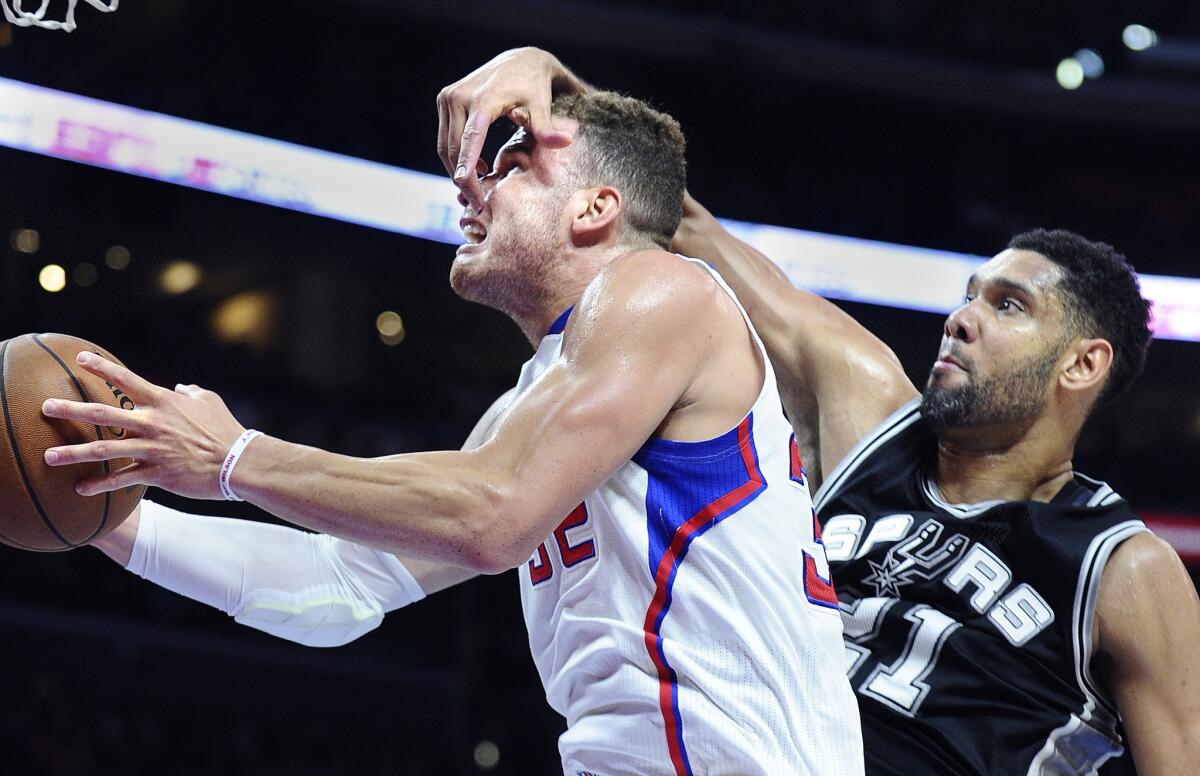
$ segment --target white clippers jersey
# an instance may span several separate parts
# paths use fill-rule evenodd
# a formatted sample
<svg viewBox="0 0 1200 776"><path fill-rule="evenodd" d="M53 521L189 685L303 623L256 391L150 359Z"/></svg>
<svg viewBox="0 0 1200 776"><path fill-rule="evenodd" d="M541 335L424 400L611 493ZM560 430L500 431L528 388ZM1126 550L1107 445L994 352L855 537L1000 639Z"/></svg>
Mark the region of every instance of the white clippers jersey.
<svg viewBox="0 0 1200 776"><path fill-rule="evenodd" d="M570 514L519 571L523 605L532 653L552 707L567 718L568 730L559 740L564 772L570 775L726 774L776 776L862 774L863 758L857 705L846 677L841 621L804 474L764 348L746 319L766 366L765 382L752 410L733 430L702 443L653 439ZM567 311L523 368L517 387L500 401L510 404L560 356ZM732 292L707 265L698 261L731 296Z"/></svg>

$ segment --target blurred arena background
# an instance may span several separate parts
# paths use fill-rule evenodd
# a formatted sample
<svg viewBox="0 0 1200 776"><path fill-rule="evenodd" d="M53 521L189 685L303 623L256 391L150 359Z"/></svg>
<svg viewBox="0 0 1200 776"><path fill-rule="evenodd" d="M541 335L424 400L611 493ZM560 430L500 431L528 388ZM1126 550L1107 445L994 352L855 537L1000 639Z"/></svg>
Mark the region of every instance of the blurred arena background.
<svg viewBox="0 0 1200 776"><path fill-rule="evenodd" d="M73 34L0 26L0 77L413 170L442 174L434 152L436 92L508 46L535 44L551 50L589 81L646 97L679 118L689 136L690 188L711 210L728 218L973 255L992 255L1023 228L1063 226L1117 245L1142 273L1200 279L1200 5L1160 1L961 4L935 0L776 3L343 0L224 4L159 0L125 4L111 16L80 5ZM458 446L481 411L512 382L529 346L501 315L456 300L446 282L452 246L0 146L0 340L29 331L62 331L95 340L158 383L196 382L222 393L243 422L284 438L361 456ZM514 578L484 578L390 617L380 630L345 648L321 652L279 642L123 573L94 550L35 556L0 547L0 759L5 773L514 774L555 772L561 720L547 707L527 647ZM1077 468L1110 483L1160 526L1192 565L1200 561L1200 390L1200 317L1177 321L1182 338L1156 340L1140 385L1093 420L1078 449ZM846 301L844 306L892 345L919 384L935 356L941 315ZM209 503L209 512L255 516L249 509ZM15 111L0 101L0 137Z"/></svg>

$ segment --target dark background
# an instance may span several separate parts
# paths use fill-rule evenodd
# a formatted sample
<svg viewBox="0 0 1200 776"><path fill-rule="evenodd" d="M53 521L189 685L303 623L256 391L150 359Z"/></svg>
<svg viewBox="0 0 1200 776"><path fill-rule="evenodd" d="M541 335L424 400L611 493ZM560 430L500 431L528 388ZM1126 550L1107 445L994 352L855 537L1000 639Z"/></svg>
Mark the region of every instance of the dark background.
<svg viewBox="0 0 1200 776"><path fill-rule="evenodd" d="M690 140L690 188L714 211L727 217L985 255L999 251L1013 233L1035 226L1064 226L1117 245L1142 272L1200 277L1200 6L1169 1L952 3L933 0L762 3L698 2L387 2L380 0L239 4L160 1L128 4L106 17L81 3L76 33L0 28L1 76L423 171L442 172L434 152L436 91L507 47L534 44L549 48L591 82L648 98L680 119ZM0 238L19 228L37 228L41 247L32 256L0 244L0 339L31 331L63 331L94 339L158 383L197 382L222 393L243 423L288 439L361 456L457 447L486 405L513 382L530 346L503 316L456 300L445 281L454 248L0 148ZM0 548L0 769L7 773L479 773L472 751L486 739L501 751L496 773L555 773L562 720L549 710L528 654L514 576L481 579L391 616L378 632L339 650L307 650L235 626L225 616L136 580L91 550L42 557ZM1200 457L1199 344L1157 341L1137 390L1098 414L1080 442L1077 467L1111 483L1142 511L1200 512L1192 487ZM939 316L848 304L846 308L895 348L914 380L922 381L939 342ZM212 336L209 320L220 302L241 291L264 291L275 303L271 329L257 344L230 345ZM1085 45L1104 55L1106 74L1071 93L1055 84L1055 64ZM37 271L50 262L99 266L97 284L50 295L37 288ZM176 258L199 264L205 279L182 297L159 289L161 268ZM1157 29L1160 46L1136 56L1120 44L1121 29L1134 21ZM408 336L397 348L381 344L373 322L384 308L401 312ZM119 273L104 266L104 251L115 243L129 247L133 262ZM206 503L200 511L262 517L251 510Z"/></svg>

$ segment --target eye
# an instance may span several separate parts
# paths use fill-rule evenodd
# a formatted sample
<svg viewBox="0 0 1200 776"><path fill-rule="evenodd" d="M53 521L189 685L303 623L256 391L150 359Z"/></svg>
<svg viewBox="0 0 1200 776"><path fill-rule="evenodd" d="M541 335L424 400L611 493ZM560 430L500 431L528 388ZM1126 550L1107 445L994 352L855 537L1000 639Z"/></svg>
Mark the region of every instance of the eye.
<svg viewBox="0 0 1200 776"><path fill-rule="evenodd" d="M1024 306L1019 301L1012 298L1004 298L997 306L998 310L1006 312L1012 310L1019 312L1024 312Z"/></svg>
<svg viewBox="0 0 1200 776"><path fill-rule="evenodd" d="M962 304L969 304L973 301L975 297L969 294L965 294L962 299Z"/></svg>

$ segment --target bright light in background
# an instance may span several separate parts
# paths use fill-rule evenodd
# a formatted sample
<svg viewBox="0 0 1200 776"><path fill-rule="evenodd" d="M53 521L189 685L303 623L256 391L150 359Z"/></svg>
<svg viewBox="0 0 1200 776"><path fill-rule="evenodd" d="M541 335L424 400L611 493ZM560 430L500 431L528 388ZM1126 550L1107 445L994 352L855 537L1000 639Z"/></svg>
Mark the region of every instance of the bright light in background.
<svg viewBox="0 0 1200 776"><path fill-rule="evenodd" d="M1084 74L1087 78L1094 79L1101 77L1105 71L1105 67L1103 59L1099 53L1093 49L1086 48L1078 51L1074 54L1074 59L1079 62Z"/></svg>
<svg viewBox="0 0 1200 776"><path fill-rule="evenodd" d="M61 291L65 288L67 280L65 269L61 266L56 264L51 264L43 267L39 273L38 280L42 289L51 293L57 293Z"/></svg>
<svg viewBox="0 0 1200 776"><path fill-rule="evenodd" d="M107 250L105 254L105 264L110 268L118 271L126 269L129 265L131 261L131 255L129 250L123 246L119 245L114 245Z"/></svg>
<svg viewBox="0 0 1200 776"><path fill-rule="evenodd" d="M490 770L496 767L500 760L500 752L498 746L493 742L485 740L478 743L474 750L474 759L477 766L482 770Z"/></svg>
<svg viewBox="0 0 1200 776"><path fill-rule="evenodd" d="M269 293L261 291L247 291L235 295L221 303L213 314L211 323L214 334L225 343L244 344L259 349L264 349L269 345L272 338L274 314L276 306L275 300Z"/></svg>
<svg viewBox="0 0 1200 776"><path fill-rule="evenodd" d="M1130 49L1134 51L1143 51L1152 47L1158 43L1158 36L1152 29L1140 24L1131 24L1124 28L1122 35L1122 39L1125 45Z"/></svg>
<svg viewBox="0 0 1200 776"><path fill-rule="evenodd" d="M1069 90L1073 90L1079 88L1085 80L1085 72L1083 67L1077 59L1072 57L1061 60L1056 69L1056 78L1059 85L1063 88Z"/></svg>
<svg viewBox="0 0 1200 776"><path fill-rule="evenodd" d="M456 192L444 177L380 164L0 78L0 145L72 161L451 245L462 243ZM720 223L774 260L794 285L834 299L944 314L958 306L966 281L984 257L723 219ZM1154 302L1155 337L1200 342L1200 278L1141 275L1143 292ZM104 258L111 269L129 266L129 250L115 245ZM1067 68L1080 85L1086 76L1078 58Z"/></svg>
<svg viewBox="0 0 1200 776"><path fill-rule="evenodd" d="M34 254L39 250L40 244L40 235L36 230L27 228L21 228L13 231L10 236L10 245L18 252L29 254Z"/></svg>
<svg viewBox="0 0 1200 776"><path fill-rule="evenodd" d="M73 272L73 279L80 287L90 287L95 284L98 278L98 271L95 265L89 262L85 262L76 266Z"/></svg>
<svg viewBox="0 0 1200 776"><path fill-rule="evenodd" d="M389 346L395 346L404 341L405 331L401 316L393 311L385 311L378 315L376 321L376 328L382 342Z"/></svg>
<svg viewBox="0 0 1200 776"><path fill-rule="evenodd" d="M160 276L160 287L169 294L176 295L183 294L195 288L200 282L202 275L200 268L192 262L179 260L171 263L163 270Z"/></svg>

